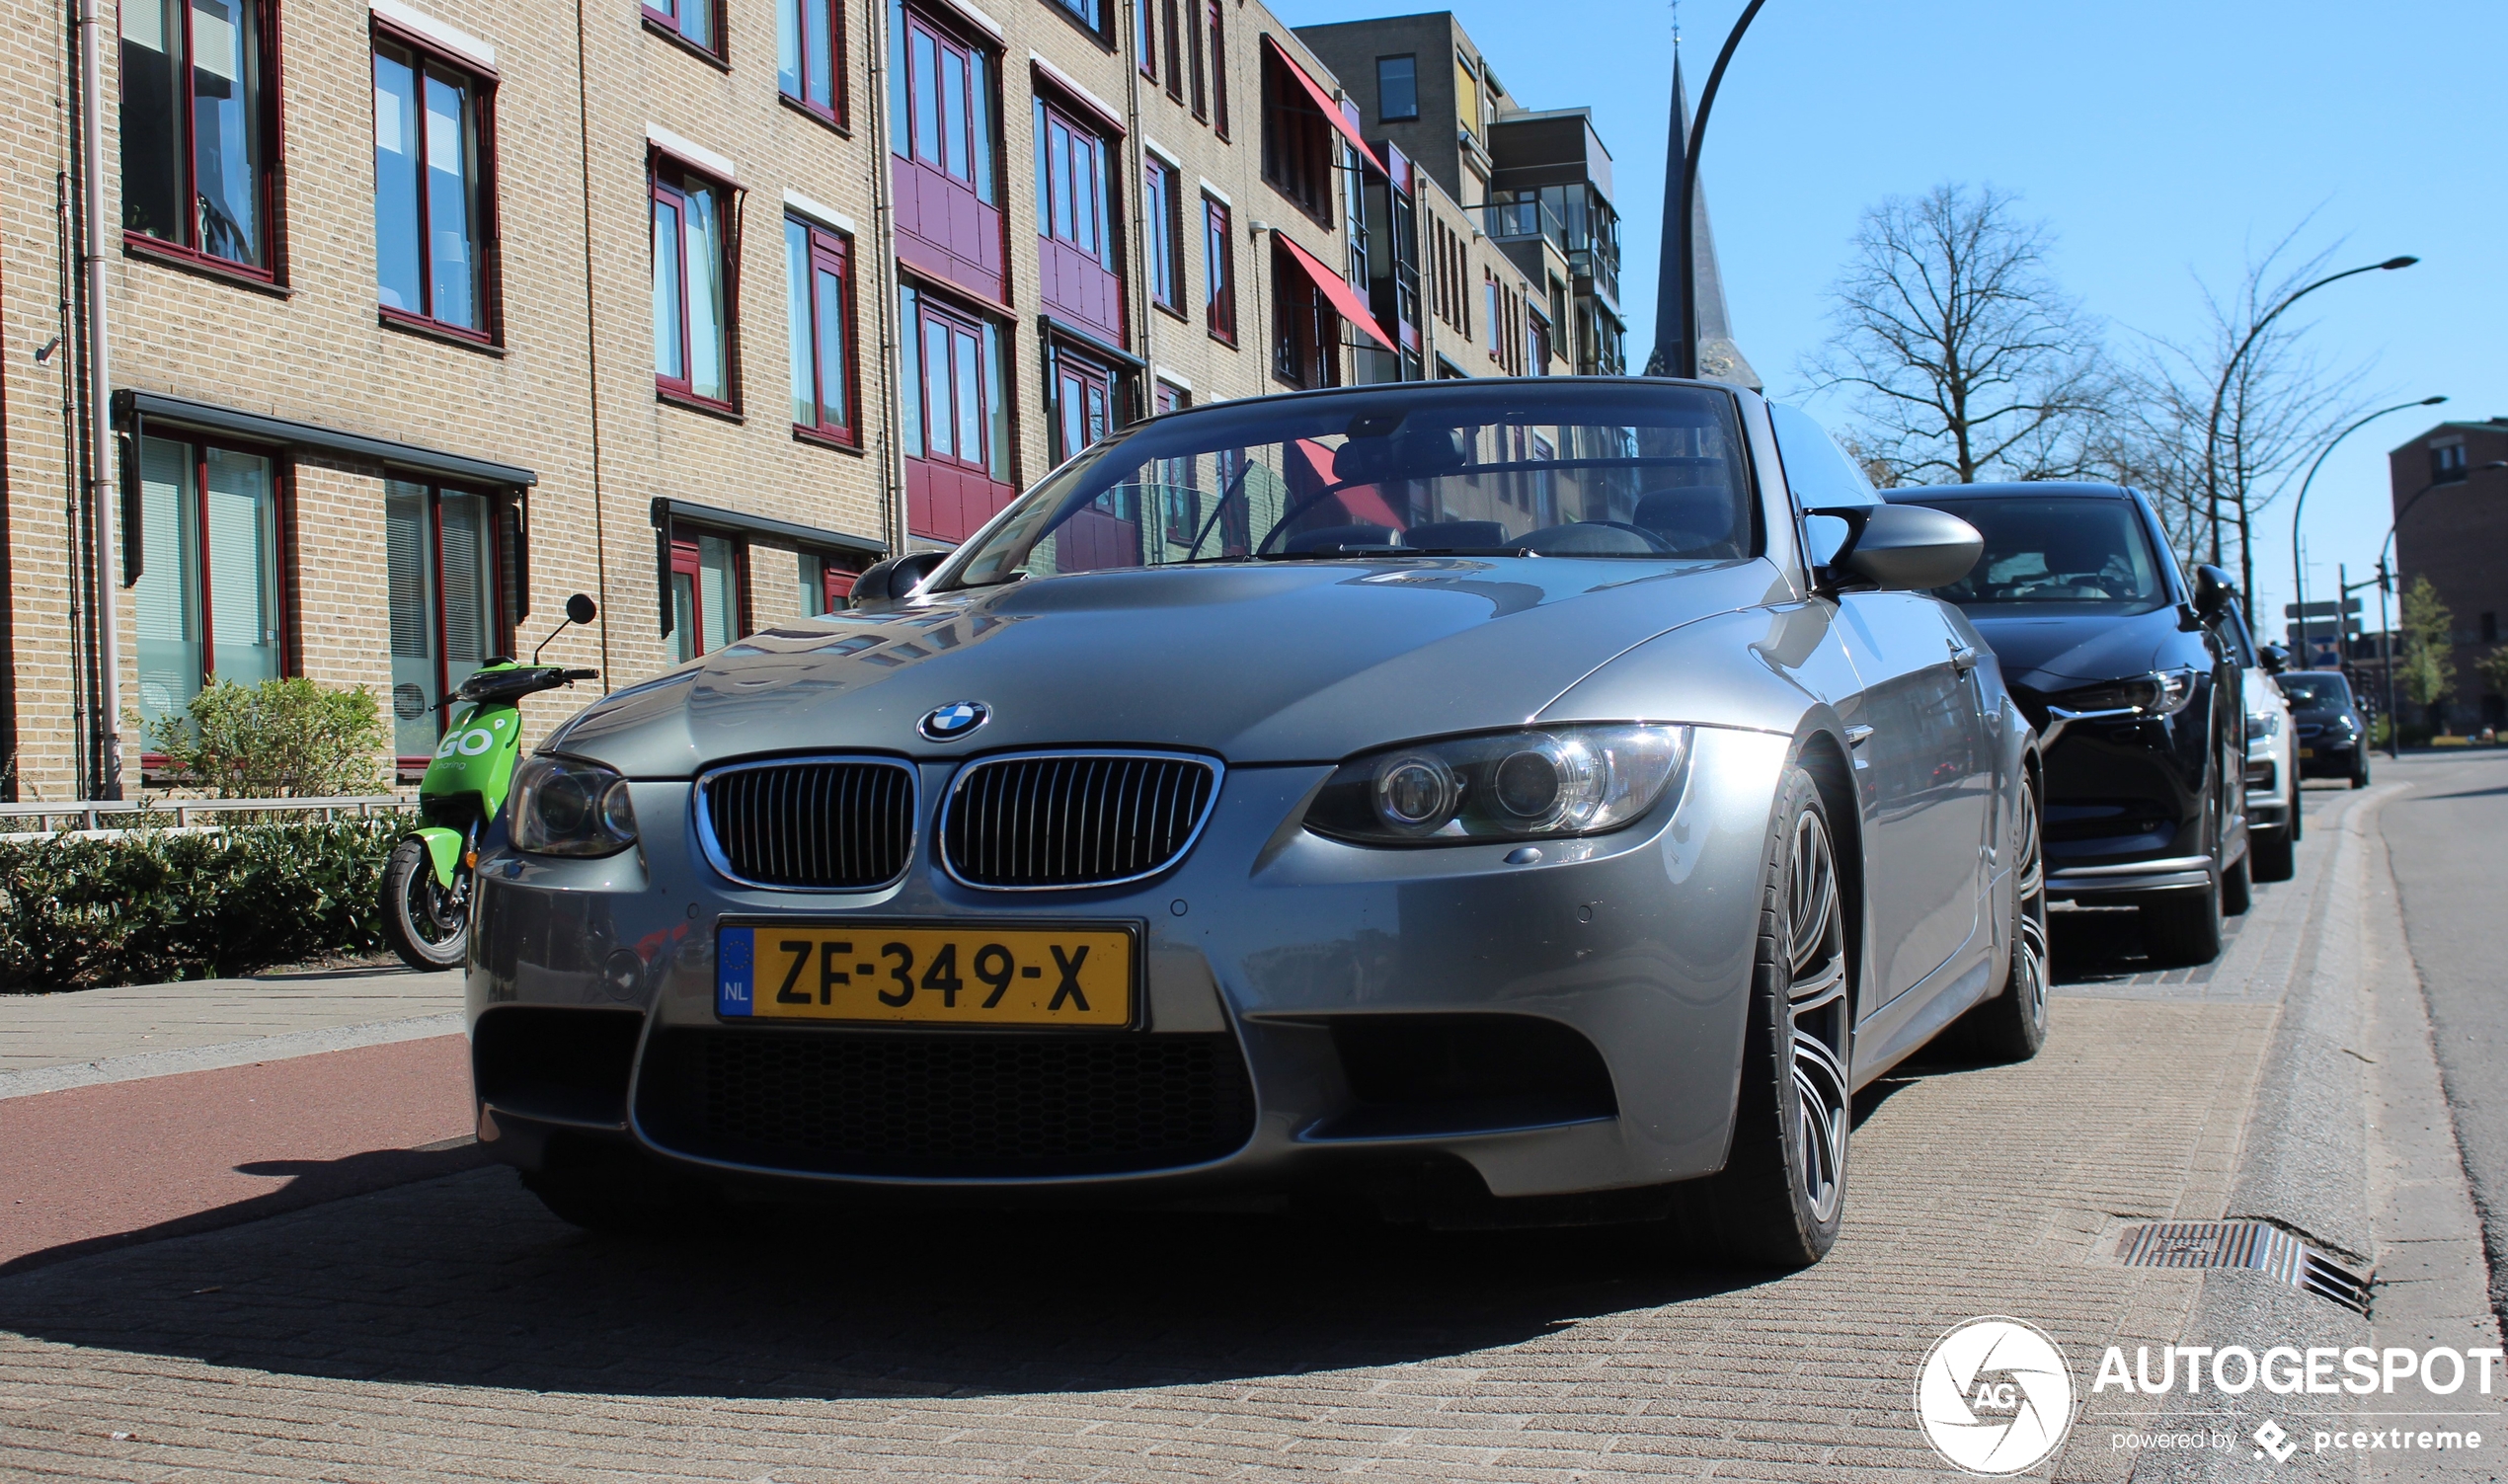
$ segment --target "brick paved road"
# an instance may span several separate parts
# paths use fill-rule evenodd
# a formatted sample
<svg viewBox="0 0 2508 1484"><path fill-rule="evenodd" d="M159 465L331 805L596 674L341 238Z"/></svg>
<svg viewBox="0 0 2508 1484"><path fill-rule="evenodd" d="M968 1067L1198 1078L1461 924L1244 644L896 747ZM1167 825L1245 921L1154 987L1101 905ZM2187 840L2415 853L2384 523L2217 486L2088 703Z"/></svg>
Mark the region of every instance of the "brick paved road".
<svg viewBox="0 0 2508 1484"><path fill-rule="evenodd" d="M2066 985L2048 1053L2021 1068L1920 1067L1873 1090L1855 1144L1849 1227L1827 1263L1781 1282L1681 1270L1623 1233L1439 1234L1239 1217L801 1219L656 1246L585 1238L547 1216L499 1169L415 1184L226 1230L84 1258L0 1281L0 1467L26 1477L806 1481L891 1471L925 1478L1295 1478L1342 1472L1453 1481L1681 1477L1820 1480L1944 1477L1913 1426L1907 1398L1923 1350L1945 1327L1977 1313L2017 1313L2051 1330L2081 1367L2107 1346L2179 1338L2207 1281L2192 1273L2118 1269L2110 1256L2118 1228L2139 1218L2222 1216L2278 1011L2271 977L2299 960L2321 902L2324 829L2314 829L2299 881L2268 893L2224 963L2200 982L2142 974L2114 941L2108 969ZM2060 1479L2120 1478L2131 1464L2105 1439L2131 1413L2095 1401L2053 1470ZM2310 803L2326 816L2354 806L2330 795Z"/></svg>

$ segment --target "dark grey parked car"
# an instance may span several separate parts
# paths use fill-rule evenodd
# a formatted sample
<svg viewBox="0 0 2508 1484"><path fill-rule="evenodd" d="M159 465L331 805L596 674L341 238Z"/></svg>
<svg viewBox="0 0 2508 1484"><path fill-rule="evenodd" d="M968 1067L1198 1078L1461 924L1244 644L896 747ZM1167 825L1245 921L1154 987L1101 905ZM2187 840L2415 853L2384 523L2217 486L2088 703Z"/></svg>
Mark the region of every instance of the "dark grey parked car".
<svg viewBox="0 0 2508 1484"><path fill-rule="evenodd" d="M484 861L469 994L481 1137L569 1219L625 1223L688 1196L960 1202L1240 1203L1347 1195L1401 1219L1525 1222L1666 1216L1757 1263L1814 1262L1840 1226L1853 1093L1959 1020L1996 1055L2031 1055L2046 1032L2045 947L2033 734L1967 620L1923 591L1969 570L1977 534L1940 512L1888 507L1809 419L1723 385L1561 378L1349 389L1215 405L1139 424L1065 463L944 561L911 558L864 577L865 607L763 632L590 707L525 764Z"/></svg>

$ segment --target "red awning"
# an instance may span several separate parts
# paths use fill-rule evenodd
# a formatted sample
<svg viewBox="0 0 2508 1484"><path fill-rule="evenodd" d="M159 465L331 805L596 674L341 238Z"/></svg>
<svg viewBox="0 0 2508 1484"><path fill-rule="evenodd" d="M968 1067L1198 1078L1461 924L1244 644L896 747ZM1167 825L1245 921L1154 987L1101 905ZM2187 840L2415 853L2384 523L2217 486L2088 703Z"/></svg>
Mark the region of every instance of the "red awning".
<svg viewBox="0 0 2508 1484"><path fill-rule="evenodd" d="M1274 240L1288 251L1342 317L1353 322L1385 350L1394 351L1396 346L1376 322L1366 304L1345 278L1298 245L1285 233L1274 229Z"/></svg>
<svg viewBox="0 0 2508 1484"><path fill-rule="evenodd" d="M1263 39L1265 44L1308 96L1330 124L1356 148L1366 163L1382 174L1387 173L1383 163L1361 136L1356 126L1329 93L1267 33Z"/></svg>

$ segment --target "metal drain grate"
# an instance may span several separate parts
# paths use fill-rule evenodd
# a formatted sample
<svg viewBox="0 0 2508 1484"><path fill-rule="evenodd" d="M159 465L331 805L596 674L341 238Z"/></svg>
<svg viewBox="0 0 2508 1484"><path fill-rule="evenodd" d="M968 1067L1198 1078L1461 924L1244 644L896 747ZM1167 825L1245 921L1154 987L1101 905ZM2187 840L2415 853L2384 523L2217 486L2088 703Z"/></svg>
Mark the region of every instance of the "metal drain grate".
<svg viewBox="0 0 2508 1484"><path fill-rule="evenodd" d="M2121 1262L2127 1266L2180 1268L2236 1268L2258 1272L2273 1280L2322 1296L2365 1315L2371 1312L2373 1279L2352 1272L2289 1233L2261 1222L2203 1222L2151 1223L2127 1229L2120 1243Z"/></svg>

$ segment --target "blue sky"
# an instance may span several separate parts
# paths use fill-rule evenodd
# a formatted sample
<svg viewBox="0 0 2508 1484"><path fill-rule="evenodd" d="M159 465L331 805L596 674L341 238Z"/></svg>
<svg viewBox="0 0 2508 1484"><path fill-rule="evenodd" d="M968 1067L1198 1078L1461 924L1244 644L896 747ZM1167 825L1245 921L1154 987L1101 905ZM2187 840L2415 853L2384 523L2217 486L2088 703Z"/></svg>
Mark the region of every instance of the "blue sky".
<svg viewBox="0 0 2508 1484"><path fill-rule="evenodd" d="M2096 5L2036 0L1768 0L1732 64L1705 142L1704 175L1739 342L1779 397L1802 390L1796 360L1824 337L1824 297L1865 204L1950 179L2011 188L2059 233L2056 273L2127 343L2138 334L2187 339L2202 327L2197 277L2234 286L2246 257L2308 218L2301 248L2342 245L2336 266L2416 253L2420 266L2334 284L2292 312L2313 324L2311 342L2336 364L2367 364L2360 390L2382 404L2444 392L2446 407L2392 416L2352 435L2319 474L2307 513L2311 596L2323 595L2339 560L2362 572L2389 523L2385 453L2437 419L2508 417L2508 198L2498 161L2507 139L2493 72L2508 49L2508 7L2495 0L2404 0L2340 6L2315 0L2114 0ZM1625 229L1632 361L1650 345L1669 74L1671 8L1661 0L1462 0L1451 7L1525 107L1591 106L1613 157ZM1694 97L1743 0L1688 0L1681 6L1685 65ZM2265 516L2257 554L2258 608L2276 615L2291 593L2288 497ZM1271 0L1291 25L1408 10L1307 0Z"/></svg>

